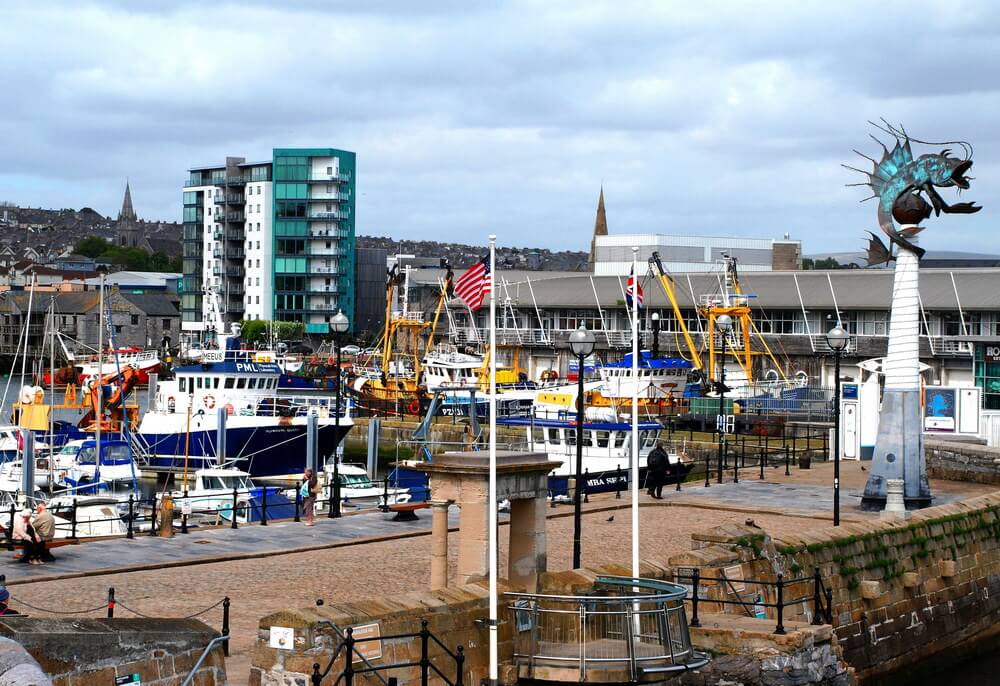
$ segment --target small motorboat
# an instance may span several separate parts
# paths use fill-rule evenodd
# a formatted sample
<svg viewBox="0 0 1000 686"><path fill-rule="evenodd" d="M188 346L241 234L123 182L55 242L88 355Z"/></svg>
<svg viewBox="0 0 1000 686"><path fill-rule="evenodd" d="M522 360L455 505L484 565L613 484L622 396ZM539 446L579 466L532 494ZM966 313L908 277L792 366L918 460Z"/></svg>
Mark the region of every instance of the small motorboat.
<svg viewBox="0 0 1000 686"><path fill-rule="evenodd" d="M58 495L48 501L47 508L55 520L55 539L71 538L74 533L74 502L75 504L75 534L77 538L100 537L126 535L127 527L119 510L119 502L116 498L96 495Z"/></svg>
<svg viewBox="0 0 1000 686"><path fill-rule="evenodd" d="M265 501L268 520L294 517L294 503L277 487L255 486L248 472L239 469L222 467L198 469L194 473L187 489L182 481L175 484L182 486L168 492L174 503L174 517L187 513L191 516L200 516L231 521L234 504L237 512L237 523L249 523L259 521L264 517ZM161 501L163 493L156 497Z"/></svg>

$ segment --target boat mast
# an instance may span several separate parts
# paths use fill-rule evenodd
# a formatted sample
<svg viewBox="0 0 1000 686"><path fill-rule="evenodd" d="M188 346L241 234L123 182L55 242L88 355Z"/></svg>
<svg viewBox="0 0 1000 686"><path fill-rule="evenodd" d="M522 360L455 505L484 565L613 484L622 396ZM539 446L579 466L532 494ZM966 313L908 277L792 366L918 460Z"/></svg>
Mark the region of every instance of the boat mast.
<svg viewBox="0 0 1000 686"><path fill-rule="evenodd" d="M96 461L99 470L101 459L101 426L103 418L103 390L102 386L103 346L104 304L104 274L101 274L99 282L99 302L98 325L98 361L96 379L97 404L95 437L96 439Z"/></svg>
<svg viewBox="0 0 1000 686"><path fill-rule="evenodd" d="M672 280L663 267L658 253L653 251L650 261L656 267L658 279L671 305L675 317L691 356L691 360L695 369L702 369L702 360L688 329L675 295Z"/></svg>
<svg viewBox="0 0 1000 686"><path fill-rule="evenodd" d="M56 388L55 369L55 296L51 295L50 305L50 405L55 405ZM54 465L54 421L51 406L48 413L49 417L49 453L48 466L49 474L48 478L49 494L52 495L54 487L53 481Z"/></svg>

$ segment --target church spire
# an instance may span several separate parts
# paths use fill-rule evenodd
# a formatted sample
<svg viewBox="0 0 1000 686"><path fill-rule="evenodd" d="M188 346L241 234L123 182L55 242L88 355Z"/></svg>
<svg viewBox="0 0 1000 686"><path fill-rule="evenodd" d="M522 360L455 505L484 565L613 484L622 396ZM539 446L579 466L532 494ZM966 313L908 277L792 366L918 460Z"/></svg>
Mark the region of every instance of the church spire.
<svg viewBox="0 0 1000 686"><path fill-rule="evenodd" d="M136 221L137 217L133 207L129 183L127 180L122 208L118 217L119 221Z"/></svg>
<svg viewBox="0 0 1000 686"><path fill-rule="evenodd" d="M599 198L597 208L588 264L589 271L593 272L595 262L596 240L597 236L608 236L608 231L603 190L603 183L600 189Z"/></svg>

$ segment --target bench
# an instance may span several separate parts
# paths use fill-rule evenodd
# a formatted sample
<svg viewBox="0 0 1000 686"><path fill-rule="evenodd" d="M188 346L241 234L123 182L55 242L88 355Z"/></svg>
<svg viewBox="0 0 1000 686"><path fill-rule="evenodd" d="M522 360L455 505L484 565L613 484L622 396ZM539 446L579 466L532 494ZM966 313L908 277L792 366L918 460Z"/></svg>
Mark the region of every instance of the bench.
<svg viewBox="0 0 1000 686"><path fill-rule="evenodd" d="M391 521L416 521L419 519L416 514L416 510L429 508L431 506L426 502L409 502L390 505L388 510L396 514Z"/></svg>

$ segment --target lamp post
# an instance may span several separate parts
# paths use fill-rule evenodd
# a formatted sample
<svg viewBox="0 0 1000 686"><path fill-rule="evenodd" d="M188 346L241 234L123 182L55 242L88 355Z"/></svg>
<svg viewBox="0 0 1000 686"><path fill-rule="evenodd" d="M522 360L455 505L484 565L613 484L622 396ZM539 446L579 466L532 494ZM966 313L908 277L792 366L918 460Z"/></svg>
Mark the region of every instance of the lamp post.
<svg viewBox="0 0 1000 686"><path fill-rule="evenodd" d="M658 313L655 312L651 314L652 336L651 354L653 359L658 358L659 354L660 317Z"/></svg>
<svg viewBox="0 0 1000 686"><path fill-rule="evenodd" d="M725 396L725 369L727 336L732 327L732 320L729 315L723 314L716 319L716 326L721 335L721 347L719 393L719 428L718 463L717 481L720 485L723 481L723 460L726 429Z"/></svg>
<svg viewBox="0 0 1000 686"><path fill-rule="evenodd" d="M577 330L569 335L569 344L572 352L578 360L578 382L575 479L574 496L574 528L573 551L573 569L581 568L581 493L583 486L583 442L584 420L584 371L585 359L593 352L595 344L595 335L582 325Z"/></svg>
<svg viewBox="0 0 1000 686"><path fill-rule="evenodd" d="M335 404L335 422L334 461L334 488L333 498L334 502L329 504L334 517L340 517L340 493L338 452L340 441L341 390L342 373L341 366L341 337L348 330L350 325L348 318L339 308L337 314L331 319L330 326L334 334L336 353L335 361L337 370Z"/></svg>
<svg viewBox="0 0 1000 686"><path fill-rule="evenodd" d="M834 352L835 366L834 413L834 485L833 525L838 527L840 523L840 392L840 360L842 352L846 349L849 341L849 335L845 329L838 324L826 334L827 343Z"/></svg>

